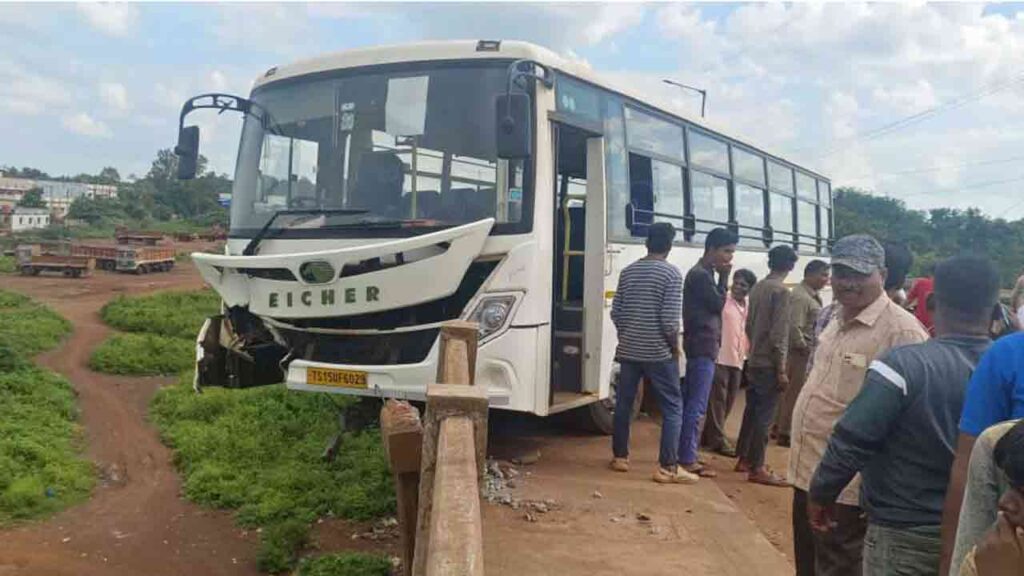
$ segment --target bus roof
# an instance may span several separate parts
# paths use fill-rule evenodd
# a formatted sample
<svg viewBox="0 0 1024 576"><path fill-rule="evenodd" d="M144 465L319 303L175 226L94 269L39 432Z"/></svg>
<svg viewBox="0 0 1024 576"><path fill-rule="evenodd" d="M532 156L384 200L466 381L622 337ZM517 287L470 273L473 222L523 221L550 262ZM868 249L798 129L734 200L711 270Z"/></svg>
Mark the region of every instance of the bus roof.
<svg viewBox="0 0 1024 576"><path fill-rule="evenodd" d="M830 179L808 168L769 152L762 148L730 135L705 119L695 119L681 112L658 96L644 94L603 78L583 63L563 57L544 47L521 41L485 41L497 45L497 49L480 49L481 40L453 40L421 42L353 49L319 56L272 68L254 81L254 89L279 81L312 74L377 65L451 60L528 59L592 84L635 100L662 113L679 119L759 152L768 157L786 162L826 182Z"/></svg>

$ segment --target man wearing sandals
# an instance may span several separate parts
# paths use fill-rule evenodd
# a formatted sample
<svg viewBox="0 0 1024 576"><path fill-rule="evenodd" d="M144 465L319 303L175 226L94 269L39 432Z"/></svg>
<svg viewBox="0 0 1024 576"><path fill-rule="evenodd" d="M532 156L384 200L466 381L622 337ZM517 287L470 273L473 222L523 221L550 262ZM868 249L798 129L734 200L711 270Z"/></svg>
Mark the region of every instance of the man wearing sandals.
<svg viewBox="0 0 1024 576"><path fill-rule="evenodd" d="M853 235L838 239L832 250L832 276L833 296L839 307L834 318L823 331L814 354L813 366L794 407L788 479L795 489L793 502L794 548L798 576L860 575L862 570L862 554L866 525L859 504L859 479L855 478L837 497L829 533L812 531L808 517L808 493L812 476L823 458L832 429L850 403L860 391L869 367L873 361L893 347L927 341L928 334L914 316L890 300L883 289L886 274L884 250L877 240L868 235Z"/></svg>
<svg viewBox="0 0 1024 576"><path fill-rule="evenodd" d="M898 574L937 574L940 562L943 505L953 462L966 386L982 354L989 346L989 319L999 293L999 273L988 259L962 255L942 262L935 270L934 290L936 306L933 331L936 337L924 343L894 348L871 363L862 389L834 428L826 452L810 484L809 520L815 531L828 533L834 500L857 473L862 473L861 501L867 514L868 524L864 552L864 573L869 576L886 576Z"/></svg>
<svg viewBox="0 0 1024 576"><path fill-rule="evenodd" d="M765 463L765 454L769 436L769 429L775 416L780 395L788 386L787 359L789 343L790 309L792 295L783 282L797 262L798 256L790 245L777 245L768 252L769 274L752 289L749 298L749 309L745 330L752 346L746 366L749 385L746 395L746 404L737 444L737 472L747 472L749 482L782 487L787 486L786 481L769 470Z"/></svg>

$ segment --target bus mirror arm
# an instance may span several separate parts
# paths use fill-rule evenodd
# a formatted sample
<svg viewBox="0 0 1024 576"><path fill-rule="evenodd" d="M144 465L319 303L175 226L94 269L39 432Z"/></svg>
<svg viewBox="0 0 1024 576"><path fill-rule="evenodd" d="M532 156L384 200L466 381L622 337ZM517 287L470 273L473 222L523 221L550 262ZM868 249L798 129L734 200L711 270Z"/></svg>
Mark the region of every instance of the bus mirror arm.
<svg viewBox="0 0 1024 576"><path fill-rule="evenodd" d="M532 107L526 80L531 79L541 82L545 87L551 88L554 84L552 73L550 69L532 60L517 60L510 65L507 73L506 92L495 100L497 157L504 159L520 159L529 157L532 152ZM518 88L519 92L513 92L513 88Z"/></svg>
<svg viewBox="0 0 1024 576"><path fill-rule="evenodd" d="M259 120L264 128L276 133L281 132L267 111L251 100L234 95L219 93L208 93L195 96L189 99L183 104L179 118L179 127L178 142L174 149L174 153L179 158L177 173L178 179L186 180L194 178L198 167L199 127L195 125L185 127L185 117L196 109L215 109L222 113L226 111L235 111L244 115L248 114Z"/></svg>

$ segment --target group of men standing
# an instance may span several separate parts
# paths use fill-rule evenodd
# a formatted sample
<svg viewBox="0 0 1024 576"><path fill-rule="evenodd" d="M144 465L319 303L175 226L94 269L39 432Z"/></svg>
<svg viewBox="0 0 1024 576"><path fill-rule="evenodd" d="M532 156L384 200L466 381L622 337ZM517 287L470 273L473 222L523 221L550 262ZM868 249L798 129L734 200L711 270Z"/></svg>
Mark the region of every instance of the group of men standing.
<svg viewBox="0 0 1024 576"><path fill-rule="evenodd" d="M726 228L707 233L703 258L684 276L666 260L675 232L668 223L650 226L647 257L624 269L613 303L612 317L620 337L617 359L621 366L612 469L627 471L630 410L641 377L648 377L663 414L661 449L655 482L690 484L714 473L698 460L698 440L708 449L737 458L736 469L754 483L793 488L794 551L798 576L936 574L948 569L973 440L989 425L1024 414L1024 396L1016 398L1016 383L1003 383L997 395L971 375L988 347L992 310L998 304L999 276L990 260L971 256L954 257L937 265L929 312L934 338L911 313L888 296L886 249L870 235L847 236L833 244L831 265L816 259L805 265L803 280L791 289L784 282L799 260L791 246L779 245L768 251L769 274L760 282L749 270L737 270L728 285L737 236ZM743 380L746 384L746 405L737 445L733 447L724 434L725 421ZM787 478L778 476L765 465L765 450L773 429L780 445L791 446ZM983 427L971 422L968 380L982 404L1001 394L1005 405L1000 415L988 414ZM978 530L957 544L955 576L965 555L959 548L979 545ZM823 309L819 292L831 281L834 302ZM1018 551L1024 567L1024 530L1018 531ZM679 380L678 361L685 354L685 379ZM679 317L683 328L683 350L678 345ZM1004 381L1018 378L1008 370L998 376ZM1002 558L1013 553L1010 545L1002 547ZM980 552L984 560L992 556L987 547Z"/></svg>

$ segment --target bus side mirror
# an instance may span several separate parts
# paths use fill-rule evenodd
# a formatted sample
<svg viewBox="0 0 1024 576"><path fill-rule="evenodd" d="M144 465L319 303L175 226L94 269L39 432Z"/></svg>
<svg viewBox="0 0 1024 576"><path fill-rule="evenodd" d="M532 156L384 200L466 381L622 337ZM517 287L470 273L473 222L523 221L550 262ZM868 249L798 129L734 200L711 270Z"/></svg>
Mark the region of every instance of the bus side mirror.
<svg viewBox="0 0 1024 576"><path fill-rule="evenodd" d="M497 157L503 159L521 159L529 157L532 153L532 137L531 100L527 94L516 93L498 96L496 100L496 141Z"/></svg>
<svg viewBox="0 0 1024 576"><path fill-rule="evenodd" d="M178 142L173 152L178 156L177 178L181 180L187 180L192 179L196 176L198 161L199 135L199 126L188 126L180 128L179 133Z"/></svg>

